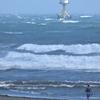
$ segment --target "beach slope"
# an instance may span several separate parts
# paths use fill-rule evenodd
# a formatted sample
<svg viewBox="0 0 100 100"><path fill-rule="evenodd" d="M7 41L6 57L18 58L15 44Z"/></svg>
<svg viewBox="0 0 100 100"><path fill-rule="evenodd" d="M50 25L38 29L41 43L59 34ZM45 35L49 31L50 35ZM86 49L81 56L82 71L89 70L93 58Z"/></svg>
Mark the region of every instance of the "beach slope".
<svg viewBox="0 0 100 100"><path fill-rule="evenodd" d="M33 98L21 97L15 97L4 95L0 95L0 100L52 100L52 99L48 99L42 98L44 99L38 98ZM55 99L53 99L53 100L54 100Z"/></svg>

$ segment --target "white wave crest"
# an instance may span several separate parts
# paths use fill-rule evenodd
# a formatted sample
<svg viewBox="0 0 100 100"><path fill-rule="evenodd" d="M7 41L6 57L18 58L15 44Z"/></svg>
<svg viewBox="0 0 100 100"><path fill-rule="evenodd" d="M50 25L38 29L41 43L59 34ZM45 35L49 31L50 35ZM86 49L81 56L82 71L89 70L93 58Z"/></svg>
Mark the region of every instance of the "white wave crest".
<svg viewBox="0 0 100 100"><path fill-rule="evenodd" d="M100 84L100 81L69 81L65 80L65 82L73 84Z"/></svg>
<svg viewBox="0 0 100 100"><path fill-rule="evenodd" d="M28 24L35 24L35 22L25 22Z"/></svg>
<svg viewBox="0 0 100 100"><path fill-rule="evenodd" d="M74 85L70 85L64 84L56 85L50 84L50 86L55 87L66 87L70 88L74 87Z"/></svg>
<svg viewBox="0 0 100 100"><path fill-rule="evenodd" d="M22 19L22 17L18 15L17 17L20 19Z"/></svg>
<svg viewBox="0 0 100 100"><path fill-rule="evenodd" d="M79 23L80 21L69 20L66 20L62 21L62 23Z"/></svg>
<svg viewBox="0 0 100 100"><path fill-rule="evenodd" d="M6 32L4 33L11 34L23 34L23 32Z"/></svg>
<svg viewBox="0 0 100 100"><path fill-rule="evenodd" d="M41 24L37 24L40 25L47 25L47 23L39 23Z"/></svg>
<svg viewBox="0 0 100 100"><path fill-rule="evenodd" d="M66 87L71 88L75 86L73 85L72 85L62 84L58 87Z"/></svg>
<svg viewBox="0 0 100 100"><path fill-rule="evenodd" d="M13 86L15 84L10 84L4 83L0 83L0 87L6 87Z"/></svg>
<svg viewBox="0 0 100 100"><path fill-rule="evenodd" d="M25 44L20 46L16 49L18 50L22 50L31 51L37 53L49 52L58 50L62 50L68 53L79 54L83 54L96 53L100 53L100 44L88 44L84 45L80 44L74 45L44 45L30 44Z"/></svg>
<svg viewBox="0 0 100 100"><path fill-rule="evenodd" d="M23 53L13 52L9 52L7 56L2 58L0 58L0 70L3 70L13 68L28 69L89 69L93 70L95 69L100 70L100 56L74 56L58 55L37 55L29 53Z"/></svg>
<svg viewBox="0 0 100 100"><path fill-rule="evenodd" d="M82 18L89 18L94 16L84 15L86 16L79 16Z"/></svg>
<svg viewBox="0 0 100 100"><path fill-rule="evenodd" d="M45 18L46 21L53 20L52 18Z"/></svg>

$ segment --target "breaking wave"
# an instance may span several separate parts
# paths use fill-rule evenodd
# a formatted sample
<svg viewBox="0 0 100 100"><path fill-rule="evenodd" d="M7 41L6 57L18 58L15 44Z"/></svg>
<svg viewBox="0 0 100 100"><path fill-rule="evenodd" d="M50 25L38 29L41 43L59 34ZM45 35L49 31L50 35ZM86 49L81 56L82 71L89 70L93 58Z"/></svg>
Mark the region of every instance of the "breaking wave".
<svg viewBox="0 0 100 100"><path fill-rule="evenodd" d="M100 82L98 81L67 81L67 80L62 82L58 81L25 81L27 82L19 81L8 81L2 82L4 81L0 82L0 87L2 87L9 88L7 87L12 88L19 90L25 90L27 88L27 90L43 90L47 88L48 87L62 88L63 87L69 88L78 87L86 87L86 84L91 84L91 87L100 87ZM12 86L17 86L15 87L10 87ZM27 83L27 86L26 85Z"/></svg>
<svg viewBox="0 0 100 100"><path fill-rule="evenodd" d="M59 55L37 55L29 53L23 53L15 52L11 51L13 52L9 52L6 57L0 58L0 70L4 70L13 68L26 69L61 69L59 70L64 69L90 69L94 70L95 69L100 70L100 56L75 56Z"/></svg>
<svg viewBox="0 0 100 100"><path fill-rule="evenodd" d="M85 54L96 53L100 53L100 44L89 44L81 45L83 44L71 45L44 45L30 44L25 44L20 46L16 49L19 50L31 51L37 53L49 52L58 50L62 50L68 53L77 54Z"/></svg>

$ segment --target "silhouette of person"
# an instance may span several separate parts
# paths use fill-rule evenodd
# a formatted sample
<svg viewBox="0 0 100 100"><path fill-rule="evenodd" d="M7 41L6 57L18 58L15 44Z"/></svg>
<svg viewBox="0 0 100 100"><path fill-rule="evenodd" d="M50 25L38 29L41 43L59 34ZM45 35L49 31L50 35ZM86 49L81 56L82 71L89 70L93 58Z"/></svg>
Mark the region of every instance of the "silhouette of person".
<svg viewBox="0 0 100 100"><path fill-rule="evenodd" d="M90 96L94 93L93 92L90 86L90 85L87 85L87 86L84 93L86 93L87 100L90 100Z"/></svg>

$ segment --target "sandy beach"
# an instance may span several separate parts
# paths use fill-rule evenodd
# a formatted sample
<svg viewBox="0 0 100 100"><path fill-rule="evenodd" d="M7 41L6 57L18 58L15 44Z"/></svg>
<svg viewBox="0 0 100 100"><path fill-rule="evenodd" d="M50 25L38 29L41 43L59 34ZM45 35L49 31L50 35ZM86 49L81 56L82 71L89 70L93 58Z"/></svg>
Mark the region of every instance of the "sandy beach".
<svg viewBox="0 0 100 100"><path fill-rule="evenodd" d="M58 100L56 99L50 99L42 98L44 99L38 98L33 98L21 97L13 97L5 95L0 95L0 100Z"/></svg>

